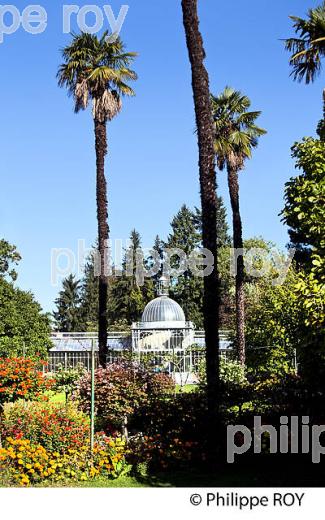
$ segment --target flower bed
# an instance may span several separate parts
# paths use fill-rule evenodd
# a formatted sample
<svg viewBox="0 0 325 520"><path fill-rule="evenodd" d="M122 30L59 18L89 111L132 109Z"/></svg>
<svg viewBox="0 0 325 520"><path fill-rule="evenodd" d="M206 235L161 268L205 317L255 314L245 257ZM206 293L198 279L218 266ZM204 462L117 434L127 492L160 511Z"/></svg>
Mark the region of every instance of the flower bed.
<svg viewBox="0 0 325 520"><path fill-rule="evenodd" d="M48 450L39 444L32 444L28 439L17 439L7 438L4 447L0 449L0 472L4 472L8 481L11 485L26 486L46 484L61 484L66 481L88 481L98 476L115 479L129 471L130 467L127 463L125 458L126 450L125 442L121 439L111 439L101 436L96 441L92 454L87 445L77 449L70 449L63 453Z"/></svg>
<svg viewBox="0 0 325 520"><path fill-rule="evenodd" d="M72 404L61 404L29 402L21 400L15 403L9 403L4 405L3 416L0 423L0 433L2 438L11 437L14 439L24 439L28 440L33 444L39 444L48 450L58 451L61 453L69 449L76 449L85 445L89 441L90 433L90 429L89 418L81 412Z"/></svg>
<svg viewBox="0 0 325 520"><path fill-rule="evenodd" d="M0 358L0 406L7 402L13 402L20 399L32 400L45 399L44 392L50 389L53 384L52 380L44 377L42 372L38 369L40 364L30 359L22 358L7 358L9 359Z"/></svg>

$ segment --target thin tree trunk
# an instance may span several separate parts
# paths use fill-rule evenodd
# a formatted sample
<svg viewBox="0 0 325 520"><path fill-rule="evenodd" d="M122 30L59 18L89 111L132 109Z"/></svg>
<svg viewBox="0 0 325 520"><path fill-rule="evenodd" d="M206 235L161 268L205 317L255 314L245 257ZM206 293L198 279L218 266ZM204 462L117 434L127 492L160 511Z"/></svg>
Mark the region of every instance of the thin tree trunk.
<svg viewBox="0 0 325 520"><path fill-rule="evenodd" d="M202 208L202 228L203 246L214 254L214 271L208 276L204 277L204 293L203 304L206 352L207 391L208 395L208 447L210 456L213 461L220 438L218 406L219 392L219 318L220 296L217 255L217 207L214 138L214 131L210 98L209 79L207 71L204 65L205 54L202 37L199 28L199 22L197 10L197 0L182 0L183 20L192 73L192 83L198 135L201 202Z"/></svg>
<svg viewBox="0 0 325 520"><path fill-rule="evenodd" d="M107 345L107 325L108 327L107 314L108 282L107 269L107 253L109 230L107 219L108 219L107 200L107 185L105 175L105 157L107 153L107 142L106 123L95 120L95 134L96 156L97 178L96 189L98 228L98 246L100 257L99 293L98 310L98 331L99 353L99 361L101 366L106 367Z"/></svg>
<svg viewBox="0 0 325 520"><path fill-rule="evenodd" d="M238 254L237 258L236 273L236 328L238 357L241 364L245 365L246 354L245 353L245 310L244 287L244 263L242 254ZM233 219L233 246L235 251L243 248L242 225L239 202L239 193L238 172L235 166L228 164L228 183Z"/></svg>

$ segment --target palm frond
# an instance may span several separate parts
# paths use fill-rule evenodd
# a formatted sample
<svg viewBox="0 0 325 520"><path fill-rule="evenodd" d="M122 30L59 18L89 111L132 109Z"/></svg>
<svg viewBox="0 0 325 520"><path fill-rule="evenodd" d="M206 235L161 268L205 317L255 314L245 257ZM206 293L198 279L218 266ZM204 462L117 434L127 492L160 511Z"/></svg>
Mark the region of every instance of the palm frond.
<svg viewBox="0 0 325 520"><path fill-rule="evenodd" d="M256 119L260 116L261 111L248 111L251 105L250 98L228 86L217 96L211 95L211 102L215 131L215 139L214 146L218 165L221 170L229 160L236 163L239 169L242 168L244 160L251 157L252 149L256 147L258 143L258 138L267 132L255 124Z"/></svg>
<svg viewBox="0 0 325 520"><path fill-rule="evenodd" d="M293 27L296 33L300 37L296 38L289 38L285 40L285 49L292 53L290 60L290 64L292 68L291 74L295 80L300 82L304 80L307 84L314 81L321 70L322 65L321 60L325 55L325 0L321 5L314 9L309 9L306 19L294 16L289 16L293 22Z"/></svg>
<svg viewBox="0 0 325 520"><path fill-rule="evenodd" d="M137 80L137 73L129 67L138 54L131 52L126 52L120 37L113 41L107 39L108 33L104 32L100 39L95 35L87 33L73 34L71 43L61 50L63 61L58 70L57 77L59 86L67 88L69 95L73 96L75 103L75 111L83 110L88 106L89 100L93 99L93 115L101 120L111 120L121 109L121 96L132 96L136 94L127 82Z"/></svg>

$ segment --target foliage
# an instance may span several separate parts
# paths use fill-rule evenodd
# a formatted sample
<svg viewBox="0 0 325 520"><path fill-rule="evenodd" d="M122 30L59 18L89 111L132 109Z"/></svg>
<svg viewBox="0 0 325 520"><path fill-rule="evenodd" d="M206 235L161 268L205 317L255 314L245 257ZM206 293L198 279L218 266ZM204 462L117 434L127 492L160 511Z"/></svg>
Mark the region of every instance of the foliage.
<svg viewBox="0 0 325 520"><path fill-rule="evenodd" d="M77 410L76 406L70 403L66 405L49 403L40 403L21 401L4 405L3 416L1 422L1 438L11 437L14 439L27 439L33 444L39 444L47 450L63 453L70 449L77 449L87 444L90 437L90 430L89 419L81 412Z"/></svg>
<svg viewBox="0 0 325 520"><path fill-rule="evenodd" d="M75 276L71 274L62 281L62 288L57 299L55 301L57 309L53 314L55 321L57 330L61 332L77 332L81 330L80 296L80 281L75 279Z"/></svg>
<svg viewBox="0 0 325 520"><path fill-rule="evenodd" d="M18 264L21 259L21 257L15 246L10 244L10 243L3 239L0 239L0 277L3 278L7 277L13 281L17 280L17 273L13 266Z"/></svg>
<svg viewBox="0 0 325 520"><path fill-rule="evenodd" d="M310 384L321 383L323 371L322 369L325 356L324 308L325 296L325 241L324 237L325 217L325 145L323 141L310 138L306 138L300 143L296 143L293 147L293 156L297 162L297 168L301 169L302 173L289 181L286 185L285 196L285 207L282 214L283 219L290 228L289 232L292 244L298 248L301 269L298 274L294 289L294 296L300 319L304 323L298 328L295 340L298 344L302 344L303 348L299 354L302 372ZM313 373L318 374L317 378Z"/></svg>
<svg viewBox="0 0 325 520"><path fill-rule="evenodd" d="M146 402L140 407L136 411L134 424L138 425L138 430L142 431L145 435L152 436L161 435L161 437L166 439L177 438L183 441L203 442L207 437L207 430L208 426L206 422L207 405L207 401L205 392L199 391L187 393L179 393L172 395L165 396L165 398L157 400L150 400Z"/></svg>
<svg viewBox="0 0 325 520"><path fill-rule="evenodd" d="M161 266L158 270L156 269L157 272L152 277L153 280L156 284L161 277L163 273L162 264L163 264L164 256L164 252L165 244L158 235L155 238L155 240L150 253L151 253L148 258L147 264L149 268L153 268L155 265L156 255L157 255L160 261Z"/></svg>
<svg viewBox="0 0 325 520"><path fill-rule="evenodd" d="M109 299L109 320L111 325L122 320L126 322L129 326L131 323L139 320L145 306L154 296L154 289L152 279L146 278L140 281L138 276L136 262L141 261L141 236L136 230L132 230L130 237L130 244L124 255L121 275L116 277L111 280ZM145 268L145 261L143 258L144 266Z"/></svg>
<svg viewBox="0 0 325 520"><path fill-rule="evenodd" d="M63 49L62 54L64 62L59 68L58 75L59 86L66 87L75 100L75 112L86 109L90 101L92 101L94 119L101 122L113 119L121 109L121 95L133 96L134 92L127 82L138 79L136 73L129 68L137 53L125 52L123 43L119 37L113 42L108 39L108 34L106 31L99 40L96 34L82 33L78 35L74 35L71 44Z"/></svg>
<svg viewBox="0 0 325 520"><path fill-rule="evenodd" d="M227 221L227 213L224 202L223 198L219 195L217 198L217 242L219 248L231 245L231 238L229 234L229 227ZM202 241L202 211L196 207L194 212L195 218L195 222L200 235L201 243Z"/></svg>
<svg viewBox="0 0 325 520"><path fill-rule="evenodd" d="M130 470L125 458L126 449L125 442L121 439L111 439L103 437L97 439L93 453L91 454L88 445L77 449L70 449L63 453L49 450L38 444L32 444L28 439L7 439L3 448L0 448L0 470L8 472L12 485L25 486L45 484L61 484L67 481L87 481L99 476L112 479L117 478Z"/></svg>
<svg viewBox="0 0 325 520"><path fill-rule="evenodd" d="M248 301L246 319L246 332L247 342L249 346L247 363L249 368L249 374L262 379L275 376L284 376L292 372L294 355L296 350L299 369L307 384L322 380L322 368L325 357L324 340L324 331L320 324L323 314L320 307L316 308L312 306L307 309L306 304L309 300L302 297L300 284L302 279L306 284L309 278L292 266L283 284L274 286L268 278L262 278L257 284L249 284L246 288ZM319 321L311 321L313 317Z"/></svg>
<svg viewBox="0 0 325 520"><path fill-rule="evenodd" d="M290 60L290 64L293 68L292 73L294 79L300 81L304 80L307 84L314 81L316 77L321 71L321 60L325 55L325 2L323 1L321 5L313 9L308 9L308 18L304 19L294 16L290 16L294 23L293 26L297 36L293 38L285 39L285 49L292 53Z"/></svg>
<svg viewBox="0 0 325 520"><path fill-rule="evenodd" d="M78 381L85 371L84 364L80 364L75 367L66 368L62 365L58 365L55 374L53 374L54 382L54 387L57 392L64 392L67 400L72 393L75 388Z"/></svg>
<svg viewBox="0 0 325 520"><path fill-rule="evenodd" d="M236 360L230 359L226 357L222 356L220 359L220 381L227 384L231 385L235 385L239 386L244 384L246 381L245 367ZM205 385L206 377L205 360L202 360L199 367L199 380L201 385Z"/></svg>
<svg viewBox="0 0 325 520"><path fill-rule="evenodd" d="M150 379L149 373L136 364L123 361L122 362L108 365L105 369L101 368L97 369L95 373L95 395L96 393L95 408L96 414L100 419L104 420L105 426L111 426L118 429L121 429L126 417L132 416L137 408L147 401L148 397L148 383ZM75 397L78 401L79 405L84 412L89 413L90 407L90 393L91 389L90 380L90 374L85 374L80 380L77 386ZM151 388L155 384L151 382Z"/></svg>
<svg viewBox="0 0 325 520"><path fill-rule="evenodd" d="M293 358L291 359L284 347L279 346L253 349L247 349L248 377L256 381L257 380L262 381L279 377L284 377L290 374L294 374Z"/></svg>
<svg viewBox="0 0 325 520"><path fill-rule="evenodd" d="M33 400L44 399L44 392L48 390L52 387L53 381L44 377L43 373L39 370L40 363L27 358L0 358L0 405L9 402L14 402L20 399Z"/></svg>
<svg viewBox="0 0 325 520"><path fill-rule="evenodd" d="M197 208L193 211L184 204L172 220L171 225L172 231L169 235L164 247L167 248L177 248L181 250L188 256L194 251L199 249L202 245L202 216L201 211ZM199 328L203 328L203 278L194 275L190 270L186 270L183 274L173 276L170 291L171 297L175 299L182 307L188 320L191 321ZM217 222L218 244L220 249L230 244L230 239L228 233L228 227L226 217L226 212L222 198L220 196L217 200ZM171 263L171 267L175 268L179 267L179 262L175 257ZM222 291L224 296L226 291Z"/></svg>
<svg viewBox="0 0 325 520"><path fill-rule="evenodd" d="M151 436L146 436L138 435L130 439L130 458L134 466L144 464L146 464L149 470L164 470L176 468L186 465L191 464L198 459L204 459L205 455L199 448L199 442L183 441L177 438L170 436L164 437L159 434Z"/></svg>
<svg viewBox="0 0 325 520"><path fill-rule="evenodd" d="M152 373L148 378L147 385L147 389L148 399L152 400L155 399L159 399L164 398L175 391L175 384L173 380L170 375L163 373Z"/></svg>
<svg viewBox="0 0 325 520"><path fill-rule="evenodd" d="M296 168L303 170L298 176L290 179L285 186L285 206L282 214L283 220L289 227L289 233L292 244L300 249L309 248L309 251L324 257L325 245L324 231L325 223L325 143L319 140L311 138L306 138L300 143L295 143L292 149L292 155L296 162Z"/></svg>
<svg viewBox="0 0 325 520"><path fill-rule="evenodd" d="M99 293L98 278L96 275L96 261L98 253L98 248L93 248L85 263L83 277L81 281L80 302L80 331L92 332L97 330L98 324L98 303Z"/></svg>
<svg viewBox="0 0 325 520"><path fill-rule="evenodd" d="M250 385L251 412L253 415L260 414L270 417L272 422L281 415L304 415L308 410L307 404L309 395L306 400L306 393L301 378L291 372L285 375L270 375L268 378L256 381Z"/></svg>
<svg viewBox="0 0 325 520"><path fill-rule="evenodd" d="M282 285L273 285L272 280L268 277L263 277L259 279L258 283L251 284L247 284L246 289L247 312L246 313L246 328L247 344L251 347L262 347L283 346L288 347L294 344L297 333L297 328L302 320L299 317L299 312L296 304L295 287L297 280L297 271L292 267L288 273L286 279Z"/></svg>
<svg viewBox="0 0 325 520"><path fill-rule="evenodd" d="M35 300L32 294L21 290L5 280L0 275L0 357L21 356L25 355L30 357L38 355L46 357L48 349L52 345L49 338L50 330L49 317L42 313L41 307Z"/></svg>
<svg viewBox="0 0 325 520"><path fill-rule="evenodd" d="M211 99L215 130L215 151L219 168L222 169L235 161L237 171L243 168L245 159L251 158L252 153L252 149L256 147L258 143L258 138L267 132L255 124L255 120L260 116L261 112L257 111L249 112L251 103L248 97L235 90L230 87L225 87L224 91L218 96L211 95Z"/></svg>

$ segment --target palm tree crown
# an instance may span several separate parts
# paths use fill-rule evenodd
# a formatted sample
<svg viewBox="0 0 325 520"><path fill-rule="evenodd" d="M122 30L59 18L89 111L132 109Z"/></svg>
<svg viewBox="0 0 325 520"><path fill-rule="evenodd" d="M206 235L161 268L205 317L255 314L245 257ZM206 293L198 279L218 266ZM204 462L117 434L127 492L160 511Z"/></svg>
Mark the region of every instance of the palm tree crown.
<svg viewBox="0 0 325 520"><path fill-rule="evenodd" d="M290 17L294 22L293 26L296 32L299 37L286 39L285 44L286 50L292 53L290 63L293 67L292 74L295 80L301 81L305 80L307 84L314 81L316 77L321 71L321 60L325 55L325 0L321 5L314 9L309 9L307 19L303 19L295 16Z"/></svg>
<svg viewBox="0 0 325 520"><path fill-rule="evenodd" d="M135 91L126 83L130 80L137 80L137 74L128 67L135 57L137 53L125 52L123 43L119 38L113 42L107 40L108 33L106 31L100 39L95 35L84 33L73 35L72 43L61 51L65 62L60 66L57 77L60 87L66 87L75 100L75 112L86 109L90 100L92 101L94 119L103 123L114 118L121 109L121 95L133 96Z"/></svg>
<svg viewBox="0 0 325 520"><path fill-rule="evenodd" d="M252 153L252 149L256 147L258 143L258 138L267 132L255 124L255 120L260 116L261 112L257 111L247 111L250 107L251 103L248 97L227 86L222 93L218 96L211 95L211 100L215 129L215 151L217 158L219 168L223 169L227 163L232 162L232 166L238 171L243 168L245 159L250 158Z"/></svg>

